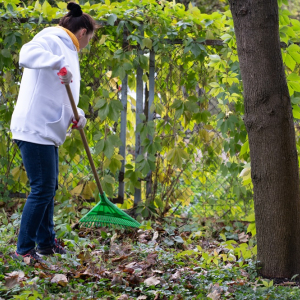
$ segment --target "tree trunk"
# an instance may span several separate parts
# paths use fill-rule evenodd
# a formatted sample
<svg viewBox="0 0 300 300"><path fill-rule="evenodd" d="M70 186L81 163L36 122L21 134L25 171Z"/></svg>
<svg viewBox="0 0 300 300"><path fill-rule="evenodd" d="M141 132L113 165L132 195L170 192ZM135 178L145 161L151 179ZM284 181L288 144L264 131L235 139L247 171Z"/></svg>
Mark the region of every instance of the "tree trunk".
<svg viewBox="0 0 300 300"><path fill-rule="evenodd" d="M257 235L258 258L261 276L274 278L287 278L300 273L300 266L298 256L299 248L299 184L298 163L291 103L287 86L281 53L279 37L278 10L277 0L229 0L234 23L241 72L244 88L245 115L244 120L249 138L251 165L251 174L253 185Z"/></svg>

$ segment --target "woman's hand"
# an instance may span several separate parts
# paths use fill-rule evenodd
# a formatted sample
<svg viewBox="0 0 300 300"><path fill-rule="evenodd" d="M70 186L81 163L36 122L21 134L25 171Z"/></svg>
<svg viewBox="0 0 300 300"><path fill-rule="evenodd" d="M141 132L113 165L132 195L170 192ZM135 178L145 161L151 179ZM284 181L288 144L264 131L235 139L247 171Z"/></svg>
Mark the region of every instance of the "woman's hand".
<svg viewBox="0 0 300 300"><path fill-rule="evenodd" d="M74 117L72 121L72 122L74 125L73 124L72 129L83 129L85 126L87 121L85 117L83 115L79 115L79 120L77 121Z"/></svg>
<svg viewBox="0 0 300 300"><path fill-rule="evenodd" d="M58 75L60 79L62 84L70 84L72 81L72 77L73 77L71 72L68 66L61 68L60 71L56 74Z"/></svg>

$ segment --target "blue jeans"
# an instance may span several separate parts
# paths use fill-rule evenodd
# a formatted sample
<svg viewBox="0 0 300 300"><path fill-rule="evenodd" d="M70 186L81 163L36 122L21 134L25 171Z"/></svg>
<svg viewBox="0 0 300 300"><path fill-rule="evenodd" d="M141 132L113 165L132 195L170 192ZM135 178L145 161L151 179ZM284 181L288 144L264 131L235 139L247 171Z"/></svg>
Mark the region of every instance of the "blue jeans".
<svg viewBox="0 0 300 300"><path fill-rule="evenodd" d="M27 175L30 183L31 191L24 206L18 239L17 248L17 253L23 255L27 253L37 245L39 249L51 247L55 244L55 237L53 217L54 209L54 199L55 193L58 187L58 148L54 146L37 144L19 140L15 140L20 150Z"/></svg>

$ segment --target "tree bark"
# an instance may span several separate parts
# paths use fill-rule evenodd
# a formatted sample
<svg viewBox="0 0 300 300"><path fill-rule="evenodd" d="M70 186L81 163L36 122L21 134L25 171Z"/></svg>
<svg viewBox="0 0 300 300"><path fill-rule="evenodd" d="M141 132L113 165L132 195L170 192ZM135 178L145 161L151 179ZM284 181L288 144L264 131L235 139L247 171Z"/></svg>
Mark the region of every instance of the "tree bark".
<svg viewBox="0 0 300 300"><path fill-rule="evenodd" d="M258 258L261 276L274 278L287 278L300 273L300 266L298 256L299 248L299 184L298 161L295 138L295 132L291 105L280 48L278 13L278 7L277 0L229 0L234 23L241 72L244 88L245 115L244 120L249 138L251 165L251 175L253 184L255 212L256 219Z"/></svg>

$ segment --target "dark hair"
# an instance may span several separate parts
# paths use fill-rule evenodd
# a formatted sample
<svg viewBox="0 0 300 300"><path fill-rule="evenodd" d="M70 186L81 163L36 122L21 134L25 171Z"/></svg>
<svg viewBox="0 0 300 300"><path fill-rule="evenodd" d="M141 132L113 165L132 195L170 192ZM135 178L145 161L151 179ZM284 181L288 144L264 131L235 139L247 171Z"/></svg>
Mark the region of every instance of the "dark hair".
<svg viewBox="0 0 300 300"><path fill-rule="evenodd" d="M67 8L69 11L65 16L60 19L59 24L61 26L69 30L73 33L75 33L79 30L83 28L87 29L87 34L94 32L96 28L96 23L92 17L88 14L87 13L83 13L79 4L73 2L69 2L67 6Z"/></svg>

